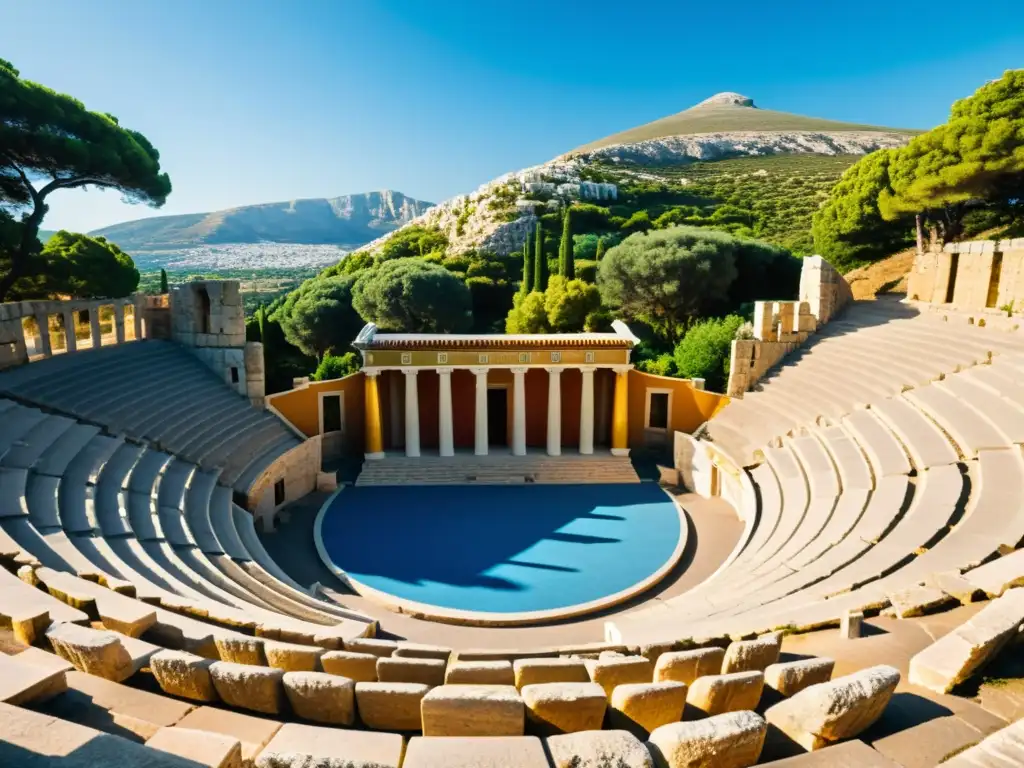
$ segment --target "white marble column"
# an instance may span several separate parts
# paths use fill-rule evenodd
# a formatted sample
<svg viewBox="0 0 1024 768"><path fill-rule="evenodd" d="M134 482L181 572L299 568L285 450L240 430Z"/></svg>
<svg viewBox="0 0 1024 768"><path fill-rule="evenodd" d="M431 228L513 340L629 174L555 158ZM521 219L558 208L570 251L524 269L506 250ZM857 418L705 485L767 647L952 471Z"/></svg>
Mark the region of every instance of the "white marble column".
<svg viewBox="0 0 1024 768"><path fill-rule="evenodd" d="M473 368L472 371L476 378L475 405L475 455L484 456L488 454L488 448L489 438L488 429L487 368Z"/></svg>
<svg viewBox="0 0 1024 768"><path fill-rule="evenodd" d="M526 427L525 404L525 375L528 368L510 368L514 378L513 393L513 454L517 456L526 456Z"/></svg>
<svg viewBox="0 0 1024 768"><path fill-rule="evenodd" d="M558 456L561 452L561 400L560 393L561 385L560 380L562 368L547 368L549 379L548 401L547 408L547 453L551 456Z"/></svg>
<svg viewBox="0 0 1024 768"><path fill-rule="evenodd" d="M452 368L438 368L439 380L439 452L441 457L449 457L454 456L453 421L452 406L451 380Z"/></svg>
<svg viewBox="0 0 1024 768"><path fill-rule="evenodd" d="M419 417L417 375L417 370L402 370L405 377L405 452L408 457L420 457Z"/></svg>
<svg viewBox="0 0 1024 768"><path fill-rule="evenodd" d="M579 443L579 454L589 455L593 453L594 447L594 375L595 369L591 367L580 368L582 377Z"/></svg>

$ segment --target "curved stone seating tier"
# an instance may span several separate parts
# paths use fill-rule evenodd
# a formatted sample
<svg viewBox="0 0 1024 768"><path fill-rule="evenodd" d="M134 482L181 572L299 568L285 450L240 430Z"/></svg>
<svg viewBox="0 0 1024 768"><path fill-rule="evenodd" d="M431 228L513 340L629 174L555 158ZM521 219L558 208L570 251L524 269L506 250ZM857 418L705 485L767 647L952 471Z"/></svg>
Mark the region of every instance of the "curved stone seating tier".
<svg viewBox="0 0 1024 768"><path fill-rule="evenodd" d="M832 321L761 380L754 391L746 393L742 400L734 400L708 423L710 437L743 463L752 463L754 450L774 439L794 432L799 427L815 424L820 417L834 419L881 398L895 396L908 387L922 387L944 375L988 361L993 356L1019 355L1024 349L1024 342L1014 333L945 322L927 313L908 317L914 310L888 299L872 302L855 302L839 320Z"/></svg>
<svg viewBox="0 0 1024 768"><path fill-rule="evenodd" d="M867 457L875 482L884 477L906 475L911 469L909 458L905 449L889 427L880 422L874 410L865 409L852 412L842 418L841 423Z"/></svg>
<svg viewBox="0 0 1024 768"><path fill-rule="evenodd" d="M889 427L905 448L915 468L920 471L935 467L956 463L959 459L957 452L953 446L938 427L912 404L902 397L893 397L872 404L871 411Z"/></svg>
<svg viewBox="0 0 1024 768"><path fill-rule="evenodd" d="M194 464L154 449L98 434L96 427L73 431L74 421L58 430L26 429L20 441L13 441L6 454L24 465L31 456L36 462L28 467L0 467L8 500L0 520L4 556L88 578L149 602L220 624L295 636L311 643L315 635L360 636L375 630L373 619L311 596L289 579L281 581L256 560L271 561L256 538L250 515L232 503L232 489L216 485L216 474L199 472ZM210 556L196 545L189 517L199 523L200 538L213 548ZM35 410L13 403L4 410L13 416ZM37 474L36 464L50 472L64 468L64 475ZM41 449L30 445L33 435L46 443ZM254 542L255 559L248 553Z"/></svg>
<svg viewBox="0 0 1024 768"><path fill-rule="evenodd" d="M249 490L239 482L244 477L250 484L258 475L254 467L265 468L274 458L300 443L274 415L253 408L246 399L229 390L211 369L190 352L170 342L148 341L93 350L83 354L58 356L0 373L0 392L105 426L110 432L153 443L161 449L207 469L222 469L221 478L243 493ZM0 443L0 453L4 452L3 440L16 440L22 431L26 432L43 417L42 413L20 415L16 422L19 432L6 432Z"/></svg>

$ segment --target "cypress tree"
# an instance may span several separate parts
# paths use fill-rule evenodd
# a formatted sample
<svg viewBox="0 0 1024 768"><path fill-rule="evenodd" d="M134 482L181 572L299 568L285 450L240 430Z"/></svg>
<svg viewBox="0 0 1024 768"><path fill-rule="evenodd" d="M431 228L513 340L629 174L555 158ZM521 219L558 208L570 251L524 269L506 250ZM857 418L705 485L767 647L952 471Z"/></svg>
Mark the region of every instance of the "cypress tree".
<svg viewBox="0 0 1024 768"><path fill-rule="evenodd" d="M603 238L599 238L596 251L596 261L600 261L603 256L605 252L605 246Z"/></svg>
<svg viewBox="0 0 1024 768"><path fill-rule="evenodd" d="M559 251L559 273L567 280L571 280L575 278L575 273L573 249L573 243L571 227L571 209L567 207L563 216L563 228Z"/></svg>
<svg viewBox="0 0 1024 768"><path fill-rule="evenodd" d="M534 257L531 248L531 235L533 234L528 232L524 245L523 252L524 256L523 265L523 273L520 291L523 295L529 293L533 287L533 263Z"/></svg>
<svg viewBox="0 0 1024 768"><path fill-rule="evenodd" d="M547 259L544 251L542 226L539 221L535 233L535 243L534 254L536 261L534 271L534 290L542 292L547 288L548 268Z"/></svg>
<svg viewBox="0 0 1024 768"><path fill-rule="evenodd" d="M160 269L160 294L167 294L169 291L167 274L165 269Z"/></svg>

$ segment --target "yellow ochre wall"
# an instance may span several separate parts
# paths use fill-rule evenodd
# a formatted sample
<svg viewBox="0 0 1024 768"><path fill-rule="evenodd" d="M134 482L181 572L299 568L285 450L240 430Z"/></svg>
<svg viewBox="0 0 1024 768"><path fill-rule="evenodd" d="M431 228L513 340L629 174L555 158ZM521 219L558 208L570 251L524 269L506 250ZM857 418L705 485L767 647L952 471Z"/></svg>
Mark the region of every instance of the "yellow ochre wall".
<svg viewBox="0 0 1024 768"><path fill-rule="evenodd" d="M364 439L364 376L361 371L343 378L319 382L310 382L307 386L268 396L265 401L280 413L283 417L304 434L310 437L319 434L319 394L323 392L344 392L344 448L346 452L362 454Z"/></svg>
<svg viewBox="0 0 1024 768"><path fill-rule="evenodd" d="M729 399L726 395L695 389L690 380L660 376L632 369L628 377L629 403L629 447L642 447L645 443L644 425L647 389L672 389L672 411L670 417L670 430L691 433L728 403Z"/></svg>

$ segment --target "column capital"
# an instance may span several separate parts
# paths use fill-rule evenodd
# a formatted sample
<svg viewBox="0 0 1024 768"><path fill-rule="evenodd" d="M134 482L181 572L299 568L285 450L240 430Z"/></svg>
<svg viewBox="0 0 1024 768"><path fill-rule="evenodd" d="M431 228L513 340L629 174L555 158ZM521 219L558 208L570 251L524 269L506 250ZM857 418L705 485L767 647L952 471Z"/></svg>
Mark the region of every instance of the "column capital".
<svg viewBox="0 0 1024 768"><path fill-rule="evenodd" d="M564 368L562 367L546 367L545 370L551 375L559 375L563 372Z"/></svg>
<svg viewBox="0 0 1024 768"><path fill-rule="evenodd" d="M402 369L396 369L401 371L405 375L411 377L415 377L417 374L419 369L415 368L404 368Z"/></svg>
<svg viewBox="0 0 1024 768"><path fill-rule="evenodd" d="M528 367L511 367L509 370L515 375L524 375L528 371Z"/></svg>
<svg viewBox="0 0 1024 768"><path fill-rule="evenodd" d="M375 378L381 373L381 369L377 368L362 368L363 372L366 377L371 378Z"/></svg>
<svg viewBox="0 0 1024 768"><path fill-rule="evenodd" d="M437 374L442 376L449 375L453 372L454 368L452 367L439 367L434 369Z"/></svg>
<svg viewBox="0 0 1024 768"><path fill-rule="evenodd" d="M588 374L592 374L599 368L594 365L585 365L583 366L577 366L577 369L581 371L581 373Z"/></svg>
<svg viewBox="0 0 1024 768"><path fill-rule="evenodd" d="M468 369L476 376L486 376L490 369L486 367L473 367Z"/></svg>
<svg viewBox="0 0 1024 768"><path fill-rule="evenodd" d="M629 372L633 367L631 364L626 366L612 366L611 369L617 374L625 374Z"/></svg>

